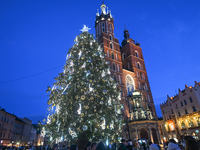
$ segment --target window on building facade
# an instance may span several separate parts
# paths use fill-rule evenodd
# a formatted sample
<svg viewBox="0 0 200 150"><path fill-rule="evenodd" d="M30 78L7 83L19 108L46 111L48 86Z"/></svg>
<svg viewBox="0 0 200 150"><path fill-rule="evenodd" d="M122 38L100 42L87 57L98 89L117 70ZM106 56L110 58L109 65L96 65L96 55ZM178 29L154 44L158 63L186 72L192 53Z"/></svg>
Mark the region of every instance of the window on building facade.
<svg viewBox="0 0 200 150"><path fill-rule="evenodd" d="M110 23L109 26L109 31L112 32L112 27Z"/></svg>
<svg viewBox="0 0 200 150"><path fill-rule="evenodd" d="M183 120L181 124L182 129L185 129L185 124Z"/></svg>
<svg viewBox="0 0 200 150"><path fill-rule="evenodd" d="M189 122L189 127L194 127L194 125L192 119L190 119Z"/></svg>
<svg viewBox="0 0 200 150"><path fill-rule="evenodd" d="M142 74L140 71L140 78L143 79Z"/></svg>
<svg viewBox="0 0 200 150"><path fill-rule="evenodd" d="M185 114L188 114L187 109L185 109Z"/></svg>
<svg viewBox="0 0 200 150"><path fill-rule="evenodd" d="M113 64L113 70L115 71L116 70L116 66L114 62Z"/></svg>
<svg viewBox="0 0 200 150"><path fill-rule="evenodd" d="M171 115L169 115L169 119L171 119Z"/></svg>
<svg viewBox="0 0 200 150"><path fill-rule="evenodd" d="M9 121L9 119L7 119L7 124Z"/></svg>
<svg viewBox="0 0 200 150"><path fill-rule="evenodd" d="M178 109L178 105L176 103L176 109Z"/></svg>
<svg viewBox="0 0 200 150"><path fill-rule="evenodd" d="M102 32L105 32L105 25L103 21L102 26Z"/></svg>
<svg viewBox="0 0 200 150"><path fill-rule="evenodd" d="M189 98L191 103L193 102L192 98L191 97Z"/></svg>
<svg viewBox="0 0 200 150"><path fill-rule="evenodd" d="M163 109L163 114L165 114L164 111Z"/></svg>
<svg viewBox="0 0 200 150"><path fill-rule="evenodd" d="M122 59L124 60L126 58L126 54L124 52L122 55Z"/></svg>
<svg viewBox="0 0 200 150"><path fill-rule="evenodd" d="M137 51L135 53L136 58L137 57L139 57L139 55Z"/></svg>
<svg viewBox="0 0 200 150"><path fill-rule="evenodd" d="M174 114L173 110L171 108L171 113Z"/></svg>
<svg viewBox="0 0 200 150"><path fill-rule="evenodd" d="M113 49L113 43L110 43L110 48Z"/></svg>
<svg viewBox="0 0 200 150"><path fill-rule="evenodd" d="M185 99L184 102L186 106L187 104L186 100Z"/></svg>
<svg viewBox="0 0 200 150"><path fill-rule="evenodd" d="M134 83L130 76L126 76L126 81L127 91L128 95L132 95L132 92L134 92Z"/></svg>
<svg viewBox="0 0 200 150"><path fill-rule="evenodd" d="M198 117L197 120L197 125L200 126L200 117Z"/></svg>
<svg viewBox="0 0 200 150"><path fill-rule="evenodd" d="M137 65L138 69L141 69L140 63L138 61Z"/></svg>
<svg viewBox="0 0 200 150"><path fill-rule="evenodd" d="M171 103L168 104L171 106Z"/></svg>
<svg viewBox="0 0 200 150"><path fill-rule="evenodd" d="M116 82L117 81L117 77L115 73L113 76L113 78Z"/></svg>
<svg viewBox="0 0 200 150"><path fill-rule="evenodd" d="M109 35L109 39L112 41L113 40L112 35Z"/></svg>
<svg viewBox="0 0 200 150"><path fill-rule="evenodd" d="M181 116L180 112L178 112L178 116Z"/></svg>
<svg viewBox="0 0 200 150"><path fill-rule="evenodd" d="M118 60L118 54L116 52L116 60Z"/></svg>
<svg viewBox="0 0 200 150"><path fill-rule="evenodd" d="M197 111L195 107L196 106L192 106L193 112Z"/></svg>
<svg viewBox="0 0 200 150"><path fill-rule="evenodd" d="M3 134L3 139L5 136L5 131Z"/></svg>
<svg viewBox="0 0 200 150"><path fill-rule="evenodd" d="M183 107L183 103L181 102L180 101L181 107Z"/></svg>
<svg viewBox="0 0 200 150"><path fill-rule="evenodd" d="M112 59L114 59L114 53L112 51L111 54Z"/></svg>
<svg viewBox="0 0 200 150"><path fill-rule="evenodd" d="M118 72L120 72L119 65L118 63L117 66Z"/></svg>
<svg viewBox="0 0 200 150"><path fill-rule="evenodd" d="M119 74L119 82L121 85L121 76Z"/></svg>
<svg viewBox="0 0 200 150"><path fill-rule="evenodd" d="M2 116L1 121L3 121L3 117Z"/></svg>

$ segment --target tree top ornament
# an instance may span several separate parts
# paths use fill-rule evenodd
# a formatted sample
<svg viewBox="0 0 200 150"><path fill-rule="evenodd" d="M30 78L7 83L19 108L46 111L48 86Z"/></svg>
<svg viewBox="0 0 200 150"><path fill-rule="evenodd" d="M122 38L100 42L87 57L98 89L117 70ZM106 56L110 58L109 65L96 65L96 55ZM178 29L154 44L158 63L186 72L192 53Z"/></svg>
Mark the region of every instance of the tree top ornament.
<svg viewBox="0 0 200 150"><path fill-rule="evenodd" d="M83 25L83 27L80 31L84 32L88 32L91 28L89 28L85 25Z"/></svg>

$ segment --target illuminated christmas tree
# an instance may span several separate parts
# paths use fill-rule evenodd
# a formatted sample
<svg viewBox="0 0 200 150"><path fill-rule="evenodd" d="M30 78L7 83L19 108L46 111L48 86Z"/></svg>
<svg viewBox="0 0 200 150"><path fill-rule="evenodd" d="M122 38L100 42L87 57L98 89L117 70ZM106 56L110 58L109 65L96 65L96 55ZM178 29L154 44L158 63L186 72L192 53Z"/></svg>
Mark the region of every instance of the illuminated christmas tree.
<svg viewBox="0 0 200 150"><path fill-rule="evenodd" d="M82 138L95 141L117 140L121 135L122 124L121 105L119 101L121 96L116 83L113 79L110 72L109 65L105 60L103 51L95 40L93 35L88 32L89 28L83 26L82 33L75 38L73 47L69 51L67 55L67 59L63 69L64 71L55 78L56 81L51 89L49 86L47 92L50 92L48 103L49 107L48 108L49 112L46 125L46 132L51 141L74 140L80 139Z"/></svg>

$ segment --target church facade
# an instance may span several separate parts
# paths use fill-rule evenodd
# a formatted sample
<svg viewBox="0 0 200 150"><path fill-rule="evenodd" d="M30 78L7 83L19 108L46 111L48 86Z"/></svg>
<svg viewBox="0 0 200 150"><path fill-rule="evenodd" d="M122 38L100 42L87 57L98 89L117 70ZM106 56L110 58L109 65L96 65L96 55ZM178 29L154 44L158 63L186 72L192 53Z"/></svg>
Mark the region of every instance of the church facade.
<svg viewBox="0 0 200 150"><path fill-rule="evenodd" d="M155 108L151 91L145 66L142 50L139 43L130 38L129 30L125 29L124 32L124 39L120 45L118 39L114 35L114 20L112 16L110 11L106 11L106 5L102 2L101 8L101 12L96 14L95 26L96 38L103 49L106 55L105 59L110 65L111 73L114 79L119 83L118 86L121 92L121 102L124 107L123 111L123 115L127 123L127 124L123 131L123 138L130 139L134 141L145 138L155 143L161 143L160 135L158 129L158 122Z"/></svg>

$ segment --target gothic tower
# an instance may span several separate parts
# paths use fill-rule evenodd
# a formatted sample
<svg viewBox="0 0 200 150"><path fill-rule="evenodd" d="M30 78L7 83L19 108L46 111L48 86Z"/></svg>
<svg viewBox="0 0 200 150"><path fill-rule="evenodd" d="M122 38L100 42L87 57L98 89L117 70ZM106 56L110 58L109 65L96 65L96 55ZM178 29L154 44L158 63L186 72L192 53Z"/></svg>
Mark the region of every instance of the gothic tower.
<svg viewBox="0 0 200 150"><path fill-rule="evenodd" d="M122 47L120 47L118 39L114 35L114 20L111 14L111 11L106 10L106 5L102 2L101 8L101 12L96 13L95 27L96 33L96 38L99 44L103 49L105 54L107 54L105 57L106 61L110 64L111 73L114 80L118 81L118 87L121 91L121 102L124 106L123 113L124 119L128 122L123 131L123 138L127 139L132 139L133 141L138 139L145 138L155 143L160 144L160 135L158 129L158 122L154 104L146 71L142 50L139 43L135 42L132 38L131 40L129 32L126 28L124 31L124 39L122 42ZM136 91L140 93L140 98L138 97L134 99L132 94Z"/></svg>
<svg viewBox="0 0 200 150"><path fill-rule="evenodd" d="M96 32L96 37L98 41L98 42L102 47L105 53L107 54L105 58L106 60L110 65L111 73L114 79L115 80L119 82L118 87L121 91L121 101L124 106L124 113L123 111L124 118L127 118L128 116L128 104L125 97L126 90L125 83L122 66L122 62L120 48L119 42L117 38L115 38L114 33L114 19L112 18L111 11L106 10L106 6L103 2L101 6L101 10L100 15L97 11L96 16L95 26Z"/></svg>
<svg viewBox="0 0 200 150"><path fill-rule="evenodd" d="M154 118L157 118L156 112L150 87L147 75L145 64L142 52L142 48L141 48L139 43L134 41L134 40L130 38L130 35L128 30L126 28L124 31L124 39L122 42L122 46L121 50L122 56L123 72L124 76L130 75L133 79L133 86L134 90L136 90L140 92L142 96L142 100L143 108L151 111ZM126 83L129 84L130 84L131 81L127 81L131 79L126 78ZM127 95L131 94L132 91L130 91L127 89L127 93L128 91ZM127 87L128 88L128 85L127 86Z"/></svg>

